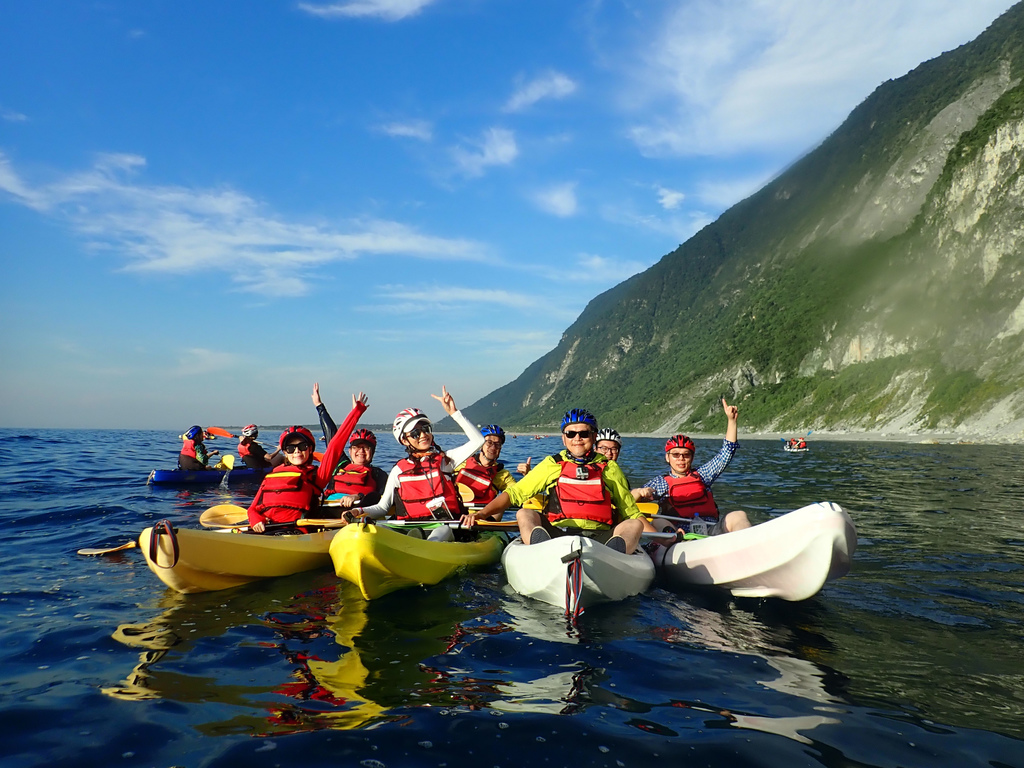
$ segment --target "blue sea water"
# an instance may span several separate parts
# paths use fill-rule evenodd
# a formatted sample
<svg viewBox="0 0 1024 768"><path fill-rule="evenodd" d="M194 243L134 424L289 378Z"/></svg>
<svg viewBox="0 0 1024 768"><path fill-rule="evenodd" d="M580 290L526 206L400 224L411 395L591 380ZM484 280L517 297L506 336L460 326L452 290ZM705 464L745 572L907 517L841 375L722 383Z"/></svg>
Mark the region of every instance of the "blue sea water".
<svg viewBox="0 0 1024 768"><path fill-rule="evenodd" d="M861 537L852 572L806 603L735 599L713 593L654 590L621 603L591 608L574 627L556 609L511 594L499 566L461 575L436 587L408 590L368 603L330 572L312 572L215 593L185 596L170 592L148 569L137 549L95 559L76 555L79 547L119 545L159 518L193 526L202 510L216 503L246 504L256 486L173 488L145 485L150 469L173 467L179 443L172 432L0 430L0 762L4 766L90 766L467 766L1024 766L1024 448L1016 446L877 444L813 441L807 454L785 454L780 443L747 441L714 490L722 508L744 508L755 522L815 501L834 500L849 511ZM628 439L620 461L637 484L663 467L660 440ZM505 444L507 462L553 453L558 440L519 437ZM383 433L377 462L386 468L398 457L397 446ZM719 441L698 441L698 462L716 451Z"/></svg>

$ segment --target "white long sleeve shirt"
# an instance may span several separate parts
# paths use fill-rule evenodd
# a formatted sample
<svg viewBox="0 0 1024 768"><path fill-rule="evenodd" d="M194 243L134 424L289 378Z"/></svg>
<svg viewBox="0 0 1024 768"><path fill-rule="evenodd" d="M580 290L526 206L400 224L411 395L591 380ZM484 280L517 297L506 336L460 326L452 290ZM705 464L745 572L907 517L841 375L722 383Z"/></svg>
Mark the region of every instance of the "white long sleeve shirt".
<svg viewBox="0 0 1024 768"><path fill-rule="evenodd" d="M484 437L477 428L462 415L460 410L450 415L454 421L462 428L468 439L466 443L446 452L446 456L441 468L443 472L454 473L455 467L464 462L481 448L484 442ZM384 519L393 504L395 492L399 482L400 467L396 464L390 472L384 490L378 503L374 505L354 510L364 514L370 519Z"/></svg>

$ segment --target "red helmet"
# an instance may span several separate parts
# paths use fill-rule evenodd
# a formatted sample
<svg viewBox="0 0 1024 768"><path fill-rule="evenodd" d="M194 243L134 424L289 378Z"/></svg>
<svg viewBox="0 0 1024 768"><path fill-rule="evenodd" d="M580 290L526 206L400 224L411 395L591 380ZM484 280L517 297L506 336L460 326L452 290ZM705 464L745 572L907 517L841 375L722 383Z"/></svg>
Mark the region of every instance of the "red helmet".
<svg viewBox="0 0 1024 768"><path fill-rule="evenodd" d="M674 448L687 449L695 454L695 445L692 440L687 436L682 434L678 434L668 439L664 450L666 454Z"/></svg>
<svg viewBox="0 0 1024 768"><path fill-rule="evenodd" d="M283 449L288 439L295 437L304 440L309 444L311 448L316 446L315 440L310 430L302 426L296 425L288 428L282 432L279 441L279 448Z"/></svg>
<svg viewBox="0 0 1024 768"><path fill-rule="evenodd" d="M349 446L360 441L369 443L372 447L376 448L377 442L376 438L373 432L367 429L361 428L353 432L349 440Z"/></svg>

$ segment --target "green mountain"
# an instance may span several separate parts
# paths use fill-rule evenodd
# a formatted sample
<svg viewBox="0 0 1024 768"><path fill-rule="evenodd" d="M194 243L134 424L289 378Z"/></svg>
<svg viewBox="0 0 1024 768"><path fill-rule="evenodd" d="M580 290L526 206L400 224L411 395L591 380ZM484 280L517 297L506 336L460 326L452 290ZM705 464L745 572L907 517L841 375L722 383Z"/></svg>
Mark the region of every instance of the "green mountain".
<svg viewBox="0 0 1024 768"><path fill-rule="evenodd" d="M584 406L621 431L721 431L724 423L718 399L723 395L740 405L743 429L997 429L1024 415L1024 291L1024 84L1024 3L1011 8L974 41L923 64L905 76L882 84L815 150L648 269L593 299L553 350L527 368L521 376L465 409L472 421L522 429L551 427L568 407Z"/></svg>

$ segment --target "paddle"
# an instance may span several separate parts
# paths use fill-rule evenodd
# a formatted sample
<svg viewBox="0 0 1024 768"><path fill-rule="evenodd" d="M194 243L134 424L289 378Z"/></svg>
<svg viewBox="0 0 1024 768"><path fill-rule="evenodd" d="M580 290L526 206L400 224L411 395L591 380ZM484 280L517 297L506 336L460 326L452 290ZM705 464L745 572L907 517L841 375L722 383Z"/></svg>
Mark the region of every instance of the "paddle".
<svg viewBox="0 0 1024 768"><path fill-rule="evenodd" d="M225 429L217 427L205 427L205 432L212 435L229 438L237 438L238 436L232 433Z"/></svg>
<svg viewBox="0 0 1024 768"><path fill-rule="evenodd" d="M217 470L225 470L230 471L234 469L235 458L233 454L226 454L221 457L220 463L211 468Z"/></svg>
<svg viewBox="0 0 1024 768"><path fill-rule="evenodd" d="M202 526L210 528L221 527L234 527L248 525L248 514L245 508L230 504L221 504L209 508L201 514L199 521Z"/></svg>
<svg viewBox="0 0 1024 768"><path fill-rule="evenodd" d="M105 555L137 547L137 540L132 540L121 545L108 548L84 548L77 551L77 555L90 556L94 556Z"/></svg>

